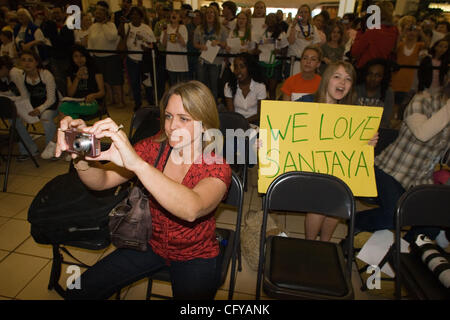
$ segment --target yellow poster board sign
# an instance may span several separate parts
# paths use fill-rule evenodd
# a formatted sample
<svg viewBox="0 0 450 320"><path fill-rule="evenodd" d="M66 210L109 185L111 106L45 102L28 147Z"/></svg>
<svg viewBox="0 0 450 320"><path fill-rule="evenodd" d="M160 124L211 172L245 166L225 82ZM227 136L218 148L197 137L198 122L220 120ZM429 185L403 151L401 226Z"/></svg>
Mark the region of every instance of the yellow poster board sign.
<svg viewBox="0 0 450 320"><path fill-rule="evenodd" d="M376 107L281 101L268 101L264 100L261 104L260 133L261 146L259 150L259 161L258 192L266 193L269 185L275 178L283 173L291 171L305 171L330 174L343 180L350 188L355 196L363 196L368 197L377 196L377 192L374 174L374 148L367 143L378 130L384 108Z"/></svg>

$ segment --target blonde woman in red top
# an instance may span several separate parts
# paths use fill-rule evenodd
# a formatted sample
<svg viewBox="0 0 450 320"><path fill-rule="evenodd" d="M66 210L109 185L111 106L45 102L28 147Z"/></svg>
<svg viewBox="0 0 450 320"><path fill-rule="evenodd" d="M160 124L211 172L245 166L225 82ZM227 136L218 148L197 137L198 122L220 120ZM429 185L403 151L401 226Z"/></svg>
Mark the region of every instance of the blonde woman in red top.
<svg viewBox="0 0 450 320"><path fill-rule="evenodd" d="M136 175L149 193L150 213L152 217L152 235L146 252L129 249L117 249L81 275L81 290L68 290L68 299L107 299L119 289L128 285L157 271L163 267L169 266L172 283L172 291L175 299L214 299L216 293L220 268L217 268L219 248L215 235L215 210L226 194L231 181L231 168L220 158L215 158L215 154L201 155L209 144L202 141L202 133L207 134L206 130L219 128L219 120L216 105L210 90L198 81L180 83L168 89L161 102L161 132L156 136L145 139L132 146L125 132L110 118L96 122L93 126L87 127L81 119L73 120L68 116L61 121L58 142L57 155L68 148L64 140L64 130L75 128L94 134L98 138L108 137L113 141L110 149L102 152L98 158L79 158L74 155L75 167L80 178L87 187L94 190L104 190L120 185ZM154 168L154 163L161 147L165 147L159 162ZM109 164L101 165L100 160L108 160ZM200 147L200 154L195 151Z"/></svg>

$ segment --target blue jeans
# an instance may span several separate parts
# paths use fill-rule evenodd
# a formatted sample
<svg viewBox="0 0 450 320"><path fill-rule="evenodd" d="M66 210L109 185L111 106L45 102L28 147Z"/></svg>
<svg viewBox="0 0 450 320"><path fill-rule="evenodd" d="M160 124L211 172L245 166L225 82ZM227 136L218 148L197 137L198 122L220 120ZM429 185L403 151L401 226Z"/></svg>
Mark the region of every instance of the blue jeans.
<svg viewBox="0 0 450 320"><path fill-rule="evenodd" d="M81 288L77 289L67 290L67 299L100 300L107 299L120 289L154 273L166 266L166 261L154 252L149 245L147 252L142 252L130 249L118 249L107 256L85 271L81 276ZM216 271L216 264L217 258L205 259L199 258L187 261L179 261L171 262L169 267L172 286L172 290L174 298L179 300L192 299L214 299L217 289L219 281L218 277L220 273Z"/></svg>
<svg viewBox="0 0 450 320"><path fill-rule="evenodd" d="M40 117L41 123L44 129L46 145L51 141L52 141L55 135L56 131L56 126L53 119L57 116L58 112L57 110L53 110L47 109L42 113ZM38 152L38 148L26 129L21 119L19 117L16 122L16 129L18 133L21 137L29 149L32 154L36 154ZM23 155L27 154L24 146L19 142L19 154Z"/></svg>
<svg viewBox="0 0 450 320"><path fill-rule="evenodd" d="M127 56L126 61L127 69L130 83L135 104L135 109L141 108L142 103L141 91L142 79L142 61L136 61L131 59ZM146 98L149 104L153 103L152 91L152 87L144 86Z"/></svg>
<svg viewBox="0 0 450 320"><path fill-rule="evenodd" d="M197 66L197 72L198 80L207 86L211 91L213 95L215 100L217 101L218 93L218 82L220 71L221 65L211 64L204 62L202 59Z"/></svg>
<svg viewBox="0 0 450 320"><path fill-rule="evenodd" d="M358 212L355 217L355 230L372 232L385 229L394 229L394 215L397 202L405 190L401 184L391 176L375 166L375 175L378 194L378 199L379 207L372 209Z"/></svg>

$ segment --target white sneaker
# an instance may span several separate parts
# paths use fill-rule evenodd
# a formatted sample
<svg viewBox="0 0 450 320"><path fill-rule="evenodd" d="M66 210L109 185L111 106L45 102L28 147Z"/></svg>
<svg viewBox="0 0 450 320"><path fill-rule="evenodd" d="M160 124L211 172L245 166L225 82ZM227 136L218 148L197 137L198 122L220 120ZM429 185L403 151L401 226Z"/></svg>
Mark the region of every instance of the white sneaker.
<svg viewBox="0 0 450 320"><path fill-rule="evenodd" d="M56 145L56 143L52 141L50 141L47 145L43 152L41 154L41 158L44 159L51 159L55 157Z"/></svg>

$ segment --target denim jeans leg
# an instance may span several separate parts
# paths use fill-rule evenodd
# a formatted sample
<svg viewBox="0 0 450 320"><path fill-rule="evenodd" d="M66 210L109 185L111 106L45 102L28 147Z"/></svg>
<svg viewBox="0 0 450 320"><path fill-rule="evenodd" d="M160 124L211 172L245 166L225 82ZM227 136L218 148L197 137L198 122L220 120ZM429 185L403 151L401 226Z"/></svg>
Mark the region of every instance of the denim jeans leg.
<svg viewBox="0 0 450 320"><path fill-rule="evenodd" d="M22 139L32 154L37 154L39 150L38 151L38 147L31 137L21 119L17 117L16 122L16 129L18 134ZM27 152L25 148L22 143L23 142L19 142L19 152L22 156L27 154ZM12 120L8 120L10 124L12 124Z"/></svg>
<svg viewBox="0 0 450 320"><path fill-rule="evenodd" d="M405 190L401 184L391 176L375 166L375 175L378 193L379 207L372 209L358 212L355 217L355 229L362 231L367 231L371 232L384 229L394 229L394 214L397 202Z"/></svg>
<svg viewBox="0 0 450 320"><path fill-rule="evenodd" d="M58 112L57 110L46 109L41 115L41 118L40 118L42 125L44 129L46 144L46 145L51 141L52 141L56 133L57 128L54 122L54 118L57 116Z"/></svg>

